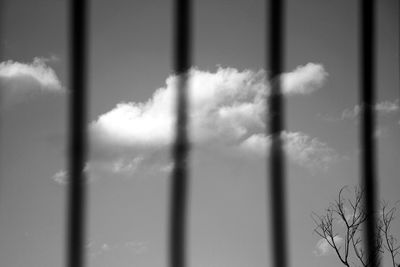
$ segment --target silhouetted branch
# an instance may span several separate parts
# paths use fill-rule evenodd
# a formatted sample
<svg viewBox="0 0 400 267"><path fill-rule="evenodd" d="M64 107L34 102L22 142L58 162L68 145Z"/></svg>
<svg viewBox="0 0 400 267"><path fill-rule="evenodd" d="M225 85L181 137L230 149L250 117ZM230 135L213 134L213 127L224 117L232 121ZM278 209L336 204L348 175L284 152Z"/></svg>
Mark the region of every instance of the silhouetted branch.
<svg viewBox="0 0 400 267"><path fill-rule="evenodd" d="M394 267L398 266L398 263L396 263L396 257L399 253L400 245L396 237L391 234L391 225L393 221L395 218L396 207L394 207L388 210L388 203L384 201L382 202L381 215L380 222L378 227L383 236L385 240L384 248L387 250L390 255L392 263L392 266Z"/></svg>
<svg viewBox="0 0 400 267"><path fill-rule="evenodd" d="M323 215L313 212L311 216L316 226L314 232L325 241L333 250L342 264L346 266L352 266L373 267L371 258L376 262L380 262L385 250L389 252L392 261L393 267L399 267L399 263L396 262L396 258L400 253L400 244L396 238L391 234L391 225L395 217L396 208L388 209L386 201L383 203L377 225L377 229L376 246L374 250L374 254L370 259L363 247L363 237L362 232L367 219L367 215L363 204L364 190L355 186L353 197L345 197L344 194L348 187L344 187L340 189L337 200L331 202Z"/></svg>

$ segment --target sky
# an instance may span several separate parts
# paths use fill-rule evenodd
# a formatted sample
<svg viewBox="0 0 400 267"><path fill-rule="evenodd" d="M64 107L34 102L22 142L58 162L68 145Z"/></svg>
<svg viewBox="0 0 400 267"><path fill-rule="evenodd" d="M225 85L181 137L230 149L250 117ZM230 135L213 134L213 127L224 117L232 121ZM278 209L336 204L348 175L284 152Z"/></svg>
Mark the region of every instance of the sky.
<svg viewBox="0 0 400 267"><path fill-rule="evenodd" d="M89 138L89 155L86 165L88 193L88 232L86 244L87 264L92 267L166 266L169 184L171 167L170 146L173 135L175 77L172 70L172 0L97 0L90 2L89 93L87 131ZM190 71L190 135L191 139L188 262L190 267L246 267L271 266L269 222L269 191L267 166L269 139L265 134L266 98L268 94L265 13L265 3L261 0L194 0L193 65ZM45 267L64 266L65 252L65 215L68 175L66 168L68 98L69 94L68 67L67 4L65 0L4 0L1 16L0 67L1 105L0 143L1 147L0 174L0 256L2 265L9 267ZM311 217L312 212L322 214L345 185L350 189L359 183L359 137L358 0L287 0L285 35L285 72L282 77L287 110L285 131L281 134L285 142L287 178L288 249L290 266L340 266L338 259L313 231L315 226ZM399 2L394 0L379 0L376 7L377 17L377 128L376 132L379 188L379 197L394 205L399 199L400 128L399 91ZM400 239L400 220L395 220L392 230Z"/></svg>

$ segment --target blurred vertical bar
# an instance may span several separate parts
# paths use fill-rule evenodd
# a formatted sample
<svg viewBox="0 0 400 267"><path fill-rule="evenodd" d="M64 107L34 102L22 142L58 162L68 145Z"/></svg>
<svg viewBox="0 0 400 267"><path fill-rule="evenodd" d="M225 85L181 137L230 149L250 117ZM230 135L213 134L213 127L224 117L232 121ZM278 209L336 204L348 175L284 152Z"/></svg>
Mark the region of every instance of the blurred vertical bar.
<svg viewBox="0 0 400 267"><path fill-rule="evenodd" d="M5 7L3 0L0 0L0 61L1 63L4 59L3 54L3 50L5 47L5 39L3 35L4 26L5 22L4 5ZM0 114L0 147L2 147L2 120L3 116L4 115ZM1 110L3 103L3 90L1 82L0 84L0 110ZM1 178L2 162L0 162L0 181L1 183Z"/></svg>
<svg viewBox="0 0 400 267"><path fill-rule="evenodd" d="M69 30L70 50L70 83L69 128L69 172L70 176L68 200L68 211L67 248L67 267L84 267L84 261L85 216L85 187L84 166L86 158L86 104L87 70L87 1L83 0L71 0L70 5L69 15L70 26Z"/></svg>
<svg viewBox="0 0 400 267"><path fill-rule="evenodd" d="M3 56L3 49L5 49L5 39L3 35L4 25L5 23L4 4L3 0L0 0L0 62L1 62L5 59ZM2 132L3 126L2 128L2 123L3 115L1 111L0 116L0 148L3 148ZM3 102L3 91L2 84L0 81L0 110L2 110ZM0 160L0 187L1 189L2 176L3 162ZM3 157L0 154L0 159Z"/></svg>
<svg viewBox="0 0 400 267"><path fill-rule="evenodd" d="M182 267L186 266L186 233L187 209L189 169L188 163L189 151L190 147L188 138L188 107L187 92L189 77L189 71L191 63L191 0L175 0L174 29L174 42L174 71L178 78L177 85L176 119L175 138L172 151L174 163L174 167L171 179L170 220L169 253L169 267Z"/></svg>
<svg viewBox="0 0 400 267"><path fill-rule="evenodd" d="M283 68L284 34L284 0L269 0L269 25L266 26L269 28L269 54L269 79L271 86L271 92L269 98L269 123L271 139L270 158L269 166L270 176L271 230L272 238L271 249L272 247L273 266L278 267L286 267L288 262L287 257L286 207L285 184L285 166L283 146L282 133L284 129L284 102L281 85L281 75Z"/></svg>
<svg viewBox="0 0 400 267"><path fill-rule="evenodd" d="M375 142L374 138L375 130L375 115L374 113L375 99L374 89L375 85L375 47L374 43L375 35L375 31L374 0L360 0L361 17L360 24L361 30L360 41L360 67L361 73L360 93L361 99L360 103L361 109L361 127L360 131L361 151L361 170L362 182L365 192L364 204L366 208L367 217L365 233L365 246L369 262L368 266L374 267L379 265L379 261L377 257L376 198L377 185L376 181Z"/></svg>

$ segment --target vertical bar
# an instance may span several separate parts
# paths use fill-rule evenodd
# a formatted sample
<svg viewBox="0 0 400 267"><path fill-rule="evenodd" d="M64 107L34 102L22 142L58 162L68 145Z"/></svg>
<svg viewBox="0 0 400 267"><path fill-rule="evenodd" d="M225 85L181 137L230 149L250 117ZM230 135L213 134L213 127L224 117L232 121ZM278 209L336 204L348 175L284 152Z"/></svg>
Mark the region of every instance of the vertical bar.
<svg viewBox="0 0 400 267"><path fill-rule="evenodd" d="M0 62L4 60L3 50L5 47L5 39L3 35L4 26L5 22L5 5L3 1L4 0L0 0ZM1 126L2 122L3 114L0 114L0 147L2 144L2 134L1 130L2 128ZM3 103L3 88L0 88L0 111L2 107L1 106ZM2 164L2 162L1 161L0 164L0 168Z"/></svg>
<svg viewBox="0 0 400 267"><path fill-rule="evenodd" d="M376 200L376 192L377 186L375 174L376 174L375 157L375 142L374 138L375 126L375 116L374 112L375 100L374 88L375 82L375 75L374 71L375 65L375 48L374 44L375 32L374 0L360 0L361 16L360 57L361 83L360 82L361 110L361 127L360 131L361 149L361 167L362 182L365 192L364 204L366 209L367 217L366 224L366 228L364 232L365 244L369 265L374 267L379 265L379 261L377 257Z"/></svg>
<svg viewBox="0 0 400 267"><path fill-rule="evenodd" d="M278 267L287 267L286 217L285 174L285 166L282 135L281 134L284 128L284 101L281 88L281 82L280 78L283 68L284 35L283 31L284 27L284 0L270 0L269 13L269 40L270 45L269 56L269 64L271 91L269 98L269 113L270 119L269 123L271 139L270 158L269 166L270 168L270 185L271 221L272 245L271 243L273 262L273 266Z"/></svg>
<svg viewBox="0 0 400 267"><path fill-rule="evenodd" d="M67 267L84 267L84 261L85 216L85 188L84 165L86 158L86 98L87 76L87 3L85 0L71 0L70 4L70 27L69 31L70 47L70 84L71 90L70 94L69 117L69 168L70 178L68 200L68 219L67 242Z"/></svg>
<svg viewBox="0 0 400 267"><path fill-rule="evenodd" d="M3 55L3 49L5 45L5 43L3 33L5 21L5 13L4 15L5 5L3 1L4 0L0 0L0 62L4 60ZM1 112L0 117L0 147L3 147L2 132L2 126L3 112ZM3 98L3 89L4 88L0 87L0 110L2 110ZM1 172L3 165L2 167L3 162L1 160L0 163L0 184L1 182Z"/></svg>
<svg viewBox="0 0 400 267"><path fill-rule="evenodd" d="M177 89L177 104L176 111L177 117L176 122L175 139L172 151L174 163L174 167L172 175L170 209L170 213L169 260L169 267L182 267L186 266L186 217L188 190L189 169L188 162L190 145L189 144L187 128L188 122L188 108L187 91L189 76L191 49L191 37L190 33L191 27L191 0L175 0L175 7L174 26L175 32L174 57L174 71L178 78Z"/></svg>

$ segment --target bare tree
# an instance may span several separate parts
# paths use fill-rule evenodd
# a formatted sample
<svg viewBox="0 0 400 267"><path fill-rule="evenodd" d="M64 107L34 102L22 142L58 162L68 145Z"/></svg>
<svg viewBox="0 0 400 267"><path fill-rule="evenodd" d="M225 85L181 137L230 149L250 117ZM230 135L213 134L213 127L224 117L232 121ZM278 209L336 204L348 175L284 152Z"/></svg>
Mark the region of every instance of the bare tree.
<svg viewBox="0 0 400 267"><path fill-rule="evenodd" d="M395 217L396 207L388 209L388 203L383 200L382 205L381 212L378 227L385 241L383 245L386 250L389 254L391 258L392 264L395 267L400 265L396 259L399 253L400 245L397 239L391 232L391 225Z"/></svg>
<svg viewBox="0 0 400 267"><path fill-rule="evenodd" d="M362 232L367 216L363 203L364 191L357 187L354 190L354 195L351 197L344 197L345 192L348 192L347 187L343 187L339 192L337 200L331 203L322 216L312 212L312 218L316 227L313 231L324 240L333 250L342 264L349 267L354 266L371 267L368 256L362 246ZM388 204L384 202L379 214L376 233L377 233L375 255L372 255L379 263L386 249L392 260L393 267L400 266L396 262L396 257L399 253L400 247L397 240L391 232L391 227L396 209L394 208L388 210Z"/></svg>

